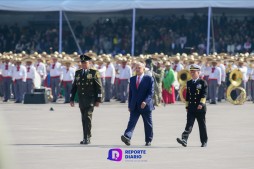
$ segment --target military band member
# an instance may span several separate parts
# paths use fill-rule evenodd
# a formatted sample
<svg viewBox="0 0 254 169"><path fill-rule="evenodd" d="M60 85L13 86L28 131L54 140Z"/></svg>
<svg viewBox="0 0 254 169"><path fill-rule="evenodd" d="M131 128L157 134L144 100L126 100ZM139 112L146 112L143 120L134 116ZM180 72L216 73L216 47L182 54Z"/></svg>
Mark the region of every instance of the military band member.
<svg viewBox="0 0 254 169"><path fill-rule="evenodd" d="M108 58L105 60L106 64L105 80L105 102L110 102L111 97L112 99L112 94L113 86L115 79L115 68L113 64L112 65L111 60L112 59Z"/></svg>
<svg viewBox="0 0 254 169"><path fill-rule="evenodd" d="M102 102L104 101L105 97L105 78L106 66L105 66L102 58L99 58L97 61L98 66L97 67L98 71L100 74L101 81L102 85Z"/></svg>
<svg viewBox="0 0 254 169"><path fill-rule="evenodd" d="M162 100L163 100L162 95L162 83L164 76L164 69L162 67L162 61L158 61L157 63L156 70L154 67L153 71L153 75L155 79L155 86L158 86L156 87L155 87L154 102L155 106L159 106Z"/></svg>
<svg viewBox="0 0 254 169"><path fill-rule="evenodd" d="M58 59L56 55L52 58L53 62L54 63L50 64L50 84L53 97L53 101L51 102L56 102L60 93L60 84L61 68L61 63L58 62Z"/></svg>
<svg viewBox="0 0 254 169"><path fill-rule="evenodd" d="M250 91L252 101L254 104L254 62L252 62L251 65L250 69L251 68L249 75L249 79Z"/></svg>
<svg viewBox="0 0 254 169"><path fill-rule="evenodd" d="M216 98L218 95L218 88L221 84L221 71L219 67L217 65L217 60L213 60L212 62L211 71L209 75L209 84L208 82L209 90L209 96L211 100L210 104L216 104Z"/></svg>
<svg viewBox="0 0 254 169"><path fill-rule="evenodd" d="M94 69L90 69L90 62L88 62L92 59L88 56L86 55L81 55L80 57L82 64L82 69L76 71L74 81L72 85L70 104L73 108L74 104L74 100L76 92L77 92L78 97L79 101L79 107L81 112L83 131L83 140L79 143L82 144L90 144L90 139L92 135L91 132L91 127L92 115L94 108L94 106L98 107L100 102L101 102L102 93L102 87L101 82L100 75L98 71Z"/></svg>
<svg viewBox="0 0 254 169"><path fill-rule="evenodd" d="M195 120L196 118L198 123L199 127L201 146L202 147L206 147L208 139L207 135L206 124L206 117L205 119L206 113L206 102L207 88L207 84L204 80L199 78L200 70L200 66L194 64L190 66L190 70L192 78L192 79L187 82L186 103L187 119L187 123L185 129L185 130L182 134L182 138L177 138L177 142L183 146L186 147L188 138L192 130Z"/></svg>
<svg viewBox="0 0 254 169"><path fill-rule="evenodd" d="M65 60L64 63L65 66L62 67L63 78L62 79L62 83L64 90L65 95L65 99L64 103L70 103L70 97L72 86L72 84L74 80L76 68L71 66L72 62L71 59L67 59L69 60Z"/></svg>
<svg viewBox="0 0 254 169"><path fill-rule="evenodd" d="M219 60L219 64L218 66L221 70L221 84L218 89L218 102L221 102L222 99L225 99L225 94L226 78L226 70L225 66L221 60Z"/></svg>
<svg viewBox="0 0 254 169"><path fill-rule="evenodd" d="M246 84L248 80L247 75L247 68L244 64L244 61L242 57L240 60L239 58L238 64L238 68L242 73L242 80L241 87L243 87L246 91Z"/></svg>
<svg viewBox="0 0 254 169"><path fill-rule="evenodd" d="M31 58L27 58L23 60L25 61L23 62L27 62L26 63L27 76L26 81L24 85L24 91L25 95L26 93L28 94L32 93L32 89L34 88L34 83L36 70L32 63L33 63L33 59Z"/></svg>
<svg viewBox="0 0 254 169"><path fill-rule="evenodd" d="M44 86L44 82L47 76L46 66L44 62L43 64L43 59L41 55L38 55L37 58L37 63L35 65L36 70L39 75L40 75L41 81L41 86Z"/></svg>
<svg viewBox="0 0 254 169"><path fill-rule="evenodd" d="M6 56L4 62L1 66L2 77L3 79L3 94L4 98L3 102L8 102L9 98L10 100L11 94L11 85L12 81L13 67L14 66L11 62L10 64L10 60L9 56Z"/></svg>
<svg viewBox="0 0 254 169"><path fill-rule="evenodd" d="M125 57L122 61L122 66L121 66L119 71L120 71L119 75L120 83L120 87L121 103L126 103L126 102L128 95L128 86L130 77L132 77L132 73L131 68L128 64L127 66L127 60Z"/></svg>
<svg viewBox="0 0 254 169"><path fill-rule="evenodd" d="M15 103L22 103L24 95L24 87L26 80L27 76L27 72L26 67L21 64L21 58L17 58L16 60L16 64L13 69L13 75L12 79L14 84L15 100L16 99Z"/></svg>

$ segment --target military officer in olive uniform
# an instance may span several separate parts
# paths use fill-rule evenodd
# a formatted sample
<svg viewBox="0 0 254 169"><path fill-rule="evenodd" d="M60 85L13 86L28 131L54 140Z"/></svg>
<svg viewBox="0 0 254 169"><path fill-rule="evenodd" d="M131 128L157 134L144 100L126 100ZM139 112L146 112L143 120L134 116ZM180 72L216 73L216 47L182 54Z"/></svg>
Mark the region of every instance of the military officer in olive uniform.
<svg viewBox="0 0 254 169"><path fill-rule="evenodd" d="M79 101L79 107L81 112L83 129L83 140L79 143L82 144L90 144L91 132L91 127L92 115L94 108L94 106L98 107L100 102L101 102L102 92L101 82L99 73L97 70L89 68L91 58L90 57L85 55L81 55L80 57L82 65L82 69L80 69L75 72L75 76L71 92L70 104L73 108L74 104L74 100L76 92L77 92Z"/></svg>
<svg viewBox="0 0 254 169"><path fill-rule="evenodd" d="M187 141L190 133L191 133L195 120L196 118L199 126L200 138L200 140L202 144L201 147L206 147L207 145L207 139L208 141L206 126L206 117L205 119L206 111L206 104L207 88L207 84L204 80L199 78L200 70L200 66L194 64L190 66L190 71L192 78L192 79L187 82L186 102L187 118L187 123L185 129L185 130L182 134L182 139L178 138L177 137L177 142L181 144L185 147L187 146Z"/></svg>

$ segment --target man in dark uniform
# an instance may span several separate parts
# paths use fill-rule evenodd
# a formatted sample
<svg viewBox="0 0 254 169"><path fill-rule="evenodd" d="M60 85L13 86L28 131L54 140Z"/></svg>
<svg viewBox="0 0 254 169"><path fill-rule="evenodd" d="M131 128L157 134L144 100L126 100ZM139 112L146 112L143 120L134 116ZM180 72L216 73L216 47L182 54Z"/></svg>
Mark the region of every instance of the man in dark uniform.
<svg viewBox="0 0 254 169"><path fill-rule="evenodd" d="M201 147L206 147L208 138L207 136L206 123L205 114L206 116L206 102L207 88L207 84L204 80L199 78L200 70L200 66L194 64L190 66L190 71L192 78L192 79L187 82L186 102L187 118L187 123L185 129L185 130L182 134L182 138L183 139L177 138L177 142L181 144L185 147L187 146L187 141L190 133L191 133L195 120L196 119L197 119L199 127L200 136L200 140L202 144Z"/></svg>
<svg viewBox="0 0 254 169"><path fill-rule="evenodd" d="M90 144L91 133L91 129L92 113L94 109L94 106L98 107L101 100L102 95L101 90L102 92L101 85L102 87L100 78L99 73L98 71L94 69L90 69L90 62L91 58L90 57L85 55L81 55L80 58L82 65L82 69L77 70L75 73L75 78L73 83L71 93L70 104L73 108L74 104L74 100L76 92L77 92L79 101L79 106L81 113L82 117L83 133L83 140L79 143L82 144Z"/></svg>

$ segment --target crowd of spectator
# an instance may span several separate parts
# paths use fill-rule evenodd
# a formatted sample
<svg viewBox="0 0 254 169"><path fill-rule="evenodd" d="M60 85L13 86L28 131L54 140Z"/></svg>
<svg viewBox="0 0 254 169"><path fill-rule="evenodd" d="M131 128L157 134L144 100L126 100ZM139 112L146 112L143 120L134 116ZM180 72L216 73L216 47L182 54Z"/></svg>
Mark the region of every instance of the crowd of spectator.
<svg viewBox="0 0 254 169"><path fill-rule="evenodd" d="M159 52L168 54L195 52L202 54L206 52L207 38L207 16L194 13L193 16L175 15L160 17L137 17L136 21L135 38L135 55ZM86 50L92 50L98 53L110 53L114 54L121 53L131 53L132 19L124 17L118 18L112 18L100 19L87 26L83 26L82 22L77 22L72 25L74 33L76 37L76 42L69 28L66 24L63 28L63 33L62 50L68 53L78 52L77 42L84 53ZM45 25L40 27L36 27L29 23L25 26L19 26L18 24L10 25L0 25L0 52L8 51L33 53L34 51L43 52L43 51L50 52L58 50L59 45L58 40L59 37L57 25L53 26L49 26ZM252 52L254 49L254 17L246 17L243 19L228 17L223 13L221 16L213 18L211 29L211 50L220 53L225 52L233 54L240 52Z"/></svg>

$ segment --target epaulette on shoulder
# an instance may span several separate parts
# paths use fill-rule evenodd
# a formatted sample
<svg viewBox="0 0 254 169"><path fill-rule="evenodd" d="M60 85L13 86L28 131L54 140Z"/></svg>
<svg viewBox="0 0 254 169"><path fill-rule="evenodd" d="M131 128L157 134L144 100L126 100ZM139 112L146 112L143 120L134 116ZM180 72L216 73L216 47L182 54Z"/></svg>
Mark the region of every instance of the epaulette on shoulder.
<svg viewBox="0 0 254 169"><path fill-rule="evenodd" d="M95 68L90 68L90 70L97 71L97 69Z"/></svg>

